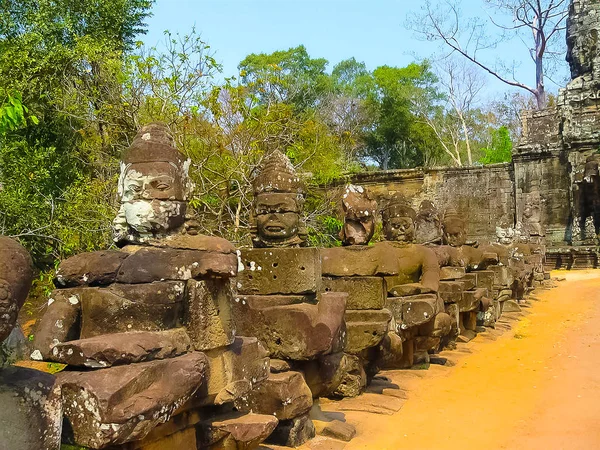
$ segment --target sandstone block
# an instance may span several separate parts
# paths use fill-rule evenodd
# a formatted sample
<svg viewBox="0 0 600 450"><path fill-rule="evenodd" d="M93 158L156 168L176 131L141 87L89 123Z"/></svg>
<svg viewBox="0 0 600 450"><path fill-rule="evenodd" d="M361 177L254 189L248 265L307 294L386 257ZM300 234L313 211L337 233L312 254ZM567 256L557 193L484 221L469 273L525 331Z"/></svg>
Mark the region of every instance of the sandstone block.
<svg viewBox="0 0 600 450"><path fill-rule="evenodd" d="M474 290L464 292L463 295L462 301L457 303L459 307L460 312L475 311L479 310L482 300L487 294L487 290L479 288Z"/></svg>
<svg viewBox="0 0 600 450"><path fill-rule="evenodd" d="M378 345L388 331L388 325L391 319L391 313L385 309L380 310L347 310L345 315L347 339L346 345L344 349L346 353L357 354L366 349Z"/></svg>
<svg viewBox="0 0 600 450"><path fill-rule="evenodd" d="M317 305L305 304L295 304L262 308L252 308L250 303L236 302L234 306L236 321L236 328L240 334L256 336L274 358L300 360L312 359L318 356L342 350L344 343L344 313L347 294L330 292L322 294Z"/></svg>
<svg viewBox="0 0 600 450"><path fill-rule="evenodd" d="M455 280L463 278L466 272L464 267L449 266L445 266L440 268L440 280Z"/></svg>
<svg viewBox="0 0 600 450"><path fill-rule="evenodd" d="M306 303L313 304L317 304L316 296L312 295L238 295L235 299L235 303L241 303L243 307L247 304L251 309L259 309L276 306L280 306ZM247 320L243 317L239 317L235 316L235 321L240 324L239 326L243 327L243 323ZM234 314L241 311L245 308L234 308ZM238 334L244 335L240 328L238 328Z"/></svg>
<svg viewBox="0 0 600 450"><path fill-rule="evenodd" d="M265 248L263 249L242 249L240 257L244 269L239 272L237 280L238 294L308 294L315 293L320 290L320 281L321 267L318 248Z"/></svg>
<svg viewBox="0 0 600 450"><path fill-rule="evenodd" d="M119 270L123 262L130 254L118 251L98 251L96 252L84 253L73 256L61 262L57 270L54 282L57 287L94 286L107 285L115 282Z"/></svg>
<svg viewBox="0 0 600 450"><path fill-rule="evenodd" d="M357 397L364 391L367 385L367 377L361 360L357 355L344 354L344 358L342 358L341 363L342 378L339 384L331 394L332 397L341 398Z"/></svg>
<svg viewBox="0 0 600 450"><path fill-rule="evenodd" d="M255 449L271 434L278 424L278 420L273 416L257 414L253 414L237 415L232 414L222 417L218 416L212 419L200 422L196 429L196 441L199 448L203 448L229 450L247 450Z"/></svg>
<svg viewBox="0 0 600 450"><path fill-rule="evenodd" d="M400 284L389 288L389 295L396 297L401 297L417 295L421 294L425 294L434 293L433 290L419 283L408 283L404 284Z"/></svg>
<svg viewBox="0 0 600 450"><path fill-rule="evenodd" d="M385 299L387 295L387 289L385 284L385 280L381 277L326 277L322 279L322 289L327 292L348 292L347 309L358 310L381 309L384 307Z"/></svg>
<svg viewBox="0 0 600 450"><path fill-rule="evenodd" d="M502 313L520 312L522 311L521 307L516 300L509 299L504 302L502 306Z"/></svg>
<svg viewBox="0 0 600 450"><path fill-rule="evenodd" d="M493 271L489 270L485 270L483 271L477 271L477 288L484 288L489 290L487 291L491 291L493 287L495 275Z"/></svg>
<svg viewBox="0 0 600 450"><path fill-rule="evenodd" d="M330 421L332 422L318 421L313 421L317 435L329 437L347 442L351 440L356 434L356 428L351 424L337 420Z"/></svg>
<svg viewBox="0 0 600 450"><path fill-rule="evenodd" d="M233 343L228 347L211 350L205 352L208 362L208 370L205 383L200 388L189 406L190 407L214 404L219 405L233 401L246 394L251 390L253 385L257 385L266 380L269 374L269 360L265 350L255 337L236 337Z"/></svg>
<svg viewBox="0 0 600 450"><path fill-rule="evenodd" d="M62 411L61 392L60 387L54 376L40 371L18 367L9 367L0 370L0 434L0 447L12 450L59 450L61 446Z"/></svg>
<svg viewBox="0 0 600 450"><path fill-rule="evenodd" d="M496 265L492 266L489 266L488 269L494 272L494 280L493 284L499 286L510 286L513 281L513 277L511 271L505 266Z"/></svg>
<svg viewBox="0 0 600 450"><path fill-rule="evenodd" d="M209 277L217 277L228 278L236 275L238 266L236 254L182 249L144 247L127 257L121 266L117 276L117 281L121 283L135 284L140 283L150 283L155 281L201 279Z"/></svg>
<svg viewBox="0 0 600 450"><path fill-rule="evenodd" d="M261 414L266 414L275 416L278 420L288 420L308 413L313 405L313 399L311 391L300 372L290 371L276 374L271 373L267 379L249 393L245 399L240 399L236 404L239 410L252 411Z"/></svg>
<svg viewBox="0 0 600 450"><path fill-rule="evenodd" d="M74 366L93 368L104 368L119 365L170 358L192 351L192 344L184 329L180 328L165 331L153 332L140 332L118 333L98 336L80 340L75 340L58 344L53 347L51 360Z"/></svg>
<svg viewBox="0 0 600 450"><path fill-rule="evenodd" d="M386 304L387 309L390 310L397 324L402 331L425 323L433 319L438 309L438 299L436 294L425 294L408 297L388 297Z"/></svg>
<svg viewBox="0 0 600 450"><path fill-rule="evenodd" d="M326 248L320 249L322 264L322 276L341 277L366 276L390 276L398 274L399 267L397 259L392 251L390 253L388 248L380 245L372 246L355 246Z"/></svg>
<svg viewBox="0 0 600 450"><path fill-rule="evenodd" d="M62 388L65 417L73 434L68 440L79 445L97 448L120 444L144 438L153 429L159 424L168 421L172 414L196 392L205 379L206 357L201 353L192 353L172 359L133 364L86 372L62 372L58 378Z"/></svg>
<svg viewBox="0 0 600 450"><path fill-rule="evenodd" d="M158 287L153 283L140 288L139 296L124 298L118 290L99 288L79 288L75 295L79 297L81 304L81 329L80 338L84 339L100 335L133 331L159 331L178 327L182 325L185 307L181 299L178 285L168 284L163 285L164 291L162 295L151 294L146 296L144 292L153 292Z"/></svg>
<svg viewBox="0 0 600 450"><path fill-rule="evenodd" d="M466 273L464 277L462 277L459 281L463 286L463 290L470 290L475 288L477 284L476 280L477 282L476 274L472 273Z"/></svg>
<svg viewBox="0 0 600 450"><path fill-rule="evenodd" d="M444 303L457 303L461 301L464 289L464 285L462 282L454 281L440 281L439 288L439 296L443 299Z"/></svg>
<svg viewBox="0 0 600 450"><path fill-rule="evenodd" d="M233 295L231 291L229 280L219 278L198 281L187 280L187 302L186 327L191 340L196 350L202 351L226 346L232 343L235 337L232 312Z"/></svg>

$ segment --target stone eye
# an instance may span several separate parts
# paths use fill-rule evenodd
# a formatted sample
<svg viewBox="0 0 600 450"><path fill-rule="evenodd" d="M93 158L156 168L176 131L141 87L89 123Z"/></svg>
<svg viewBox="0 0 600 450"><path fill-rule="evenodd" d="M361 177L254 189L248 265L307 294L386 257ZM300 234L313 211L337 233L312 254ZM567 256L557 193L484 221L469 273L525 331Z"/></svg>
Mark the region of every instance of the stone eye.
<svg viewBox="0 0 600 450"><path fill-rule="evenodd" d="M166 183L162 182L160 182L155 186L156 188L157 189L163 191L169 189L170 187L170 185Z"/></svg>

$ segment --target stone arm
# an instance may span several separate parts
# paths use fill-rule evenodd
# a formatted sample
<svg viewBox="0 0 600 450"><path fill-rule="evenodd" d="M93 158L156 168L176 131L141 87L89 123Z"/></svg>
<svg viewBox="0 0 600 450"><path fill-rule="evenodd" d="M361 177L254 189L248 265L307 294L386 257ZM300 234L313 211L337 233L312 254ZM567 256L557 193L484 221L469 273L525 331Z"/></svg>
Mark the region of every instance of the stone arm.
<svg viewBox="0 0 600 450"><path fill-rule="evenodd" d="M52 350L57 344L79 339L80 335L80 329L81 303L79 297L68 289L60 289L52 292L48 302L47 310L37 325L34 334L33 351L30 357L35 360L52 359Z"/></svg>
<svg viewBox="0 0 600 450"><path fill-rule="evenodd" d="M422 256L421 276L420 283L422 285L426 288L430 289L434 292L438 292L439 287L440 267L438 261L438 259L435 254L431 249L424 247L420 247Z"/></svg>

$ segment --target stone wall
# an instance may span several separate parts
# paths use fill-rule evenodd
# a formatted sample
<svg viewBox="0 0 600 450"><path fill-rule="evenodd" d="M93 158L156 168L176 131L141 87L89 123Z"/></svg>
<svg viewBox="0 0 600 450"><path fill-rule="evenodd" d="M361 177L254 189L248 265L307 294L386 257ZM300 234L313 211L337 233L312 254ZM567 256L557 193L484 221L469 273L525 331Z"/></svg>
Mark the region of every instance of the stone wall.
<svg viewBox="0 0 600 450"><path fill-rule="evenodd" d="M469 240L488 241L494 236L496 226L515 224L514 170L511 163L478 167L417 169L397 170L356 174L351 178L351 182L365 187L381 202L396 192L402 192L411 202L413 207L417 210L421 201L427 199L433 201L441 212L452 206L467 221Z"/></svg>

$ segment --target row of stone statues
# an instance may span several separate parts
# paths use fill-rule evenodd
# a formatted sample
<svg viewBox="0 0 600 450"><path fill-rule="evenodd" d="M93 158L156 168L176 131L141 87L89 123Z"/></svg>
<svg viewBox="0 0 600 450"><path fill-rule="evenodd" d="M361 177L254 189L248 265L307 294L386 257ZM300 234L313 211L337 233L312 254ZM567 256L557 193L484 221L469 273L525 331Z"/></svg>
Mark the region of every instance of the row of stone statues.
<svg viewBox="0 0 600 450"><path fill-rule="evenodd" d="M314 398L358 396L378 370L428 364L432 353L473 337L480 326L493 326L508 301L518 309L517 299L543 280L543 247L510 240L476 247L466 243L465 223L450 209L441 218L432 202L423 202L417 213L406 199L396 193L381 204L384 241L371 244L380 207L363 187L347 185L341 202L345 217L340 237L344 246L324 249L307 247L302 215L306 188L286 156L277 151L267 156L254 181L253 248L236 250L227 240L198 234L186 213L191 184L188 176L189 162L178 152L164 125L152 124L142 128L123 157L119 187L121 206L114 224L116 243L121 249L80 254L63 261L58 268L53 291L35 333L31 358L67 364L67 369L45 381L49 395L37 408L53 423L44 428L31 422L30 430L52 429L45 448L57 448L59 440L91 448L172 448L185 441L187 448L254 448L266 439L277 445L297 446L316 434L309 416ZM0 307L6 303L9 329L27 292L27 270L18 280L0 280L0 295L16 288L16 302L6 295L0 298ZM7 248L8 252L24 259L22 250ZM1 268L31 267L28 261Z"/></svg>

